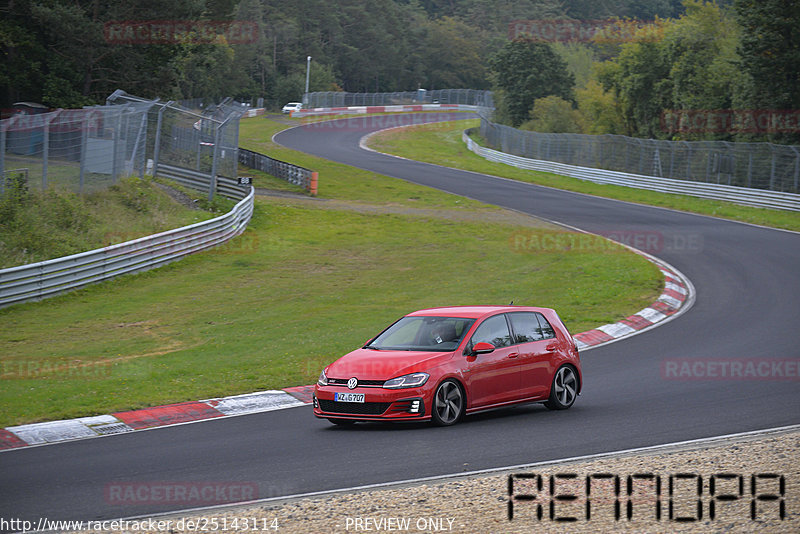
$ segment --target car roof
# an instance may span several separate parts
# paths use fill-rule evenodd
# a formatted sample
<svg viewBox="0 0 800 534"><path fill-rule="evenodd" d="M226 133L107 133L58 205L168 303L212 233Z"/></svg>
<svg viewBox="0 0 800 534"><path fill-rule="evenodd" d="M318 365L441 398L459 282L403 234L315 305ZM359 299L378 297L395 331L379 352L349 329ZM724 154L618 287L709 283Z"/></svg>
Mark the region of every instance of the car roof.
<svg viewBox="0 0 800 534"><path fill-rule="evenodd" d="M503 313L523 311L532 311L539 312L552 311L548 308L524 306L515 306L511 305L505 306L497 306L479 305L477 306L458 306L431 308L421 310L408 314L411 316L441 316L471 318L479 318L498 313Z"/></svg>

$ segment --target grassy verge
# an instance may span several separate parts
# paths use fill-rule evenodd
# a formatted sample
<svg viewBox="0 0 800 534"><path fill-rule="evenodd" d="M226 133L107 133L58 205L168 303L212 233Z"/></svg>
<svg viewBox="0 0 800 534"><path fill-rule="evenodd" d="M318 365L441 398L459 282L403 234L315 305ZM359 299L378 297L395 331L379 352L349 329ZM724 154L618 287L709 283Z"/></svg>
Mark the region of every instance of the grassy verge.
<svg viewBox="0 0 800 534"><path fill-rule="evenodd" d="M682 195L676 195L595 183L548 173L520 169L499 163L490 162L468 150L461 139L462 130L480 125L478 120L471 120L420 126L380 133L370 138L370 148L408 158L476 172L509 178L551 187L637 203L645 204L773 227L800 231L800 214L788 211L764 209ZM481 144L486 145L482 140L476 138Z"/></svg>
<svg viewBox="0 0 800 534"><path fill-rule="evenodd" d="M78 253L194 223L212 217L212 213L187 209L175 203L162 191L153 185L149 179L142 181L137 178L122 179L117 185L81 196L52 185L45 193L24 188L11 190L0 198L0 269Z"/></svg>
<svg viewBox="0 0 800 534"><path fill-rule="evenodd" d="M320 171L322 200L258 197L252 221L245 233L228 244L148 273L122 278L48 300L0 310L0 426L112 412L167 403L313 383L321 367L360 344L403 313L423 307L450 304L500 303L537 304L555 307L575 333L635 312L654 300L662 285L660 273L652 264L602 240L562 232L527 219L514 222L505 210L272 146L271 134L286 126L259 118L242 121L241 145Z"/></svg>

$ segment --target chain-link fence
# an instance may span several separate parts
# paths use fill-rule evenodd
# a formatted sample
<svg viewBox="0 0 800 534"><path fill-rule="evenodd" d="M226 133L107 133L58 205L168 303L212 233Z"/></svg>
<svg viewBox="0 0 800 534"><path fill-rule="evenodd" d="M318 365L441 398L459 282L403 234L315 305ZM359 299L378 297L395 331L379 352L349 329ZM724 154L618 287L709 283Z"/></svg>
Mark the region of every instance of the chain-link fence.
<svg viewBox="0 0 800 534"><path fill-rule="evenodd" d="M303 103L306 108L361 106L404 105L421 104L452 104L471 105L490 108L494 108L491 91L467 89L457 89L427 90L421 89L416 91L384 93L315 92L305 94Z"/></svg>
<svg viewBox="0 0 800 534"><path fill-rule="evenodd" d="M747 187L800 194L798 183L800 176L800 146L778 145L767 143L736 143L720 141L671 141L633 138L617 135L560 134L525 131L494 123L482 116L480 133L490 147L503 152L527 158L650 176Z"/></svg>
<svg viewBox="0 0 800 534"><path fill-rule="evenodd" d="M229 98L218 104L188 101L189 105L198 105L198 110L192 110L172 101L164 103L149 101L118 90L108 97L107 104L112 107L138 102L150 104L147 122L146 174L163 175L181 181L184 175L194 184L198 174L208 176L210 180L209 198L216 189L216 177L236 178L238 166L238 140L239 120L247 108Z"/></svg>
<svg viewBox="0 0 800 534"><path fill-rule="evenodd" d="M108 187L121 177L143 171L146 139L146 117L152 103L132 102L122 106L98 106L81 109L60 110L32 115L18 114L0 122L0 195L5 190L6 182L10 177L19 175L19 169L27 169L27 187L45 190L49 186L63 187L80 193Z"/></svg>
<svg viewBox="0 0 800 534"><path fill-rule="evenodd" d="M178 179L188 171L209 185L209 197L215 192L217 177L236 178L238 166L238 138L239 120L247 108L229 98L218 104L210 103L197 112L173 102L162 102L143 99L118 90L108 97L106 105L31 115L18 114L0 122L0 195L5 190L6 182L12 176L18 181L19 169L26 169L28 186L43 189L55 185L80 193L108 187L123 176L151 174L167 175Z"/></svg>

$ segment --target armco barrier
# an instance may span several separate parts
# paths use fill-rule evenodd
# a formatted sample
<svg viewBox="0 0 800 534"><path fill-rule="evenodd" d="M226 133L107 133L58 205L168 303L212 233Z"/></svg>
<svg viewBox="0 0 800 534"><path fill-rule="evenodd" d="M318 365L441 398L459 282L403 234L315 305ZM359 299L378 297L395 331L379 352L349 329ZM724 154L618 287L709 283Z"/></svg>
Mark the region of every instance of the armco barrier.
<svg viewBox="0 0 800 534"><path fill-rule="evenodd" d="M184 186L197 190L207 190L209 187L209 175L181 167L177 167L165 164L160 164L158 168L158 176L170 179ZM245 197L249 191L249 186L245 187L238 185L238 180L222 176L217 176L216 181L216 191L220 194L227 197L237 199L241 199Z"/></svg>
<svg viewBox="0 0 800 534"><path fill-rule="evenodd" d="M318 176L317 172L269 157L269 156L245 149L239 148L238 152L239 156L239 163L249 168L261 171L288 182L302 187L308 191L311 195L317 195L317 188Z"/></svg>
<svg viewBox="0 0 800 534"><path fill-rule="evenodd" d="M549 161L529 159L494 150L480 145L468 137L471 130L467 130L461 135L469 150L490 161L498 162L525 169L548 172L603 184L612 184L661 192L686 195L709 199L727 201L756 207L800 211L800 194L780 192L766 190L665 178L654 177L593 168L576 166Z"/></svg>
<svg viewBox="0 0 800 534"><path fill-rule="evenodd" d="M433 111L477 111L484 108L475 105L457 104L418 104L416 105L398 105L376 106L359 106L316 108L303 109L291 112L292 117L300 118L309 116L322 115L329 115L385 113L410 112Z"/></svg>
<svg viewBox="0 0 800 534"><path fill-rule="evenodd" d="M121 275L153 269L179 259L189 254L210 248L241 234L245 229L252 215L254 200L254 190L252 186L229 213L207 221L99 249L47 261L0 270L0 307L27 301L37 300Z"/></svg>

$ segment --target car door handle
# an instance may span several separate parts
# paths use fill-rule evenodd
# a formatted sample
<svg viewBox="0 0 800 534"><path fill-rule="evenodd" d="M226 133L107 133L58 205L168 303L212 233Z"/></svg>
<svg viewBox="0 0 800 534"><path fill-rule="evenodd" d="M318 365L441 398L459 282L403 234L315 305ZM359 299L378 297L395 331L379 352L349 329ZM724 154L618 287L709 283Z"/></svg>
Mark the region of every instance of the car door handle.
<svg viewBox="0 0 800 534"><path fill-rule="evenodd" d="M518 357L519 353L513 353L508 355L508 358L514 358Z"/></svg>
<svg viewBox="0 0 800 534"><path fill-rule="evenodd" d="M546 351L553 352L557 350L557 345L555 344L551 344L546 346Z"/></svg>

